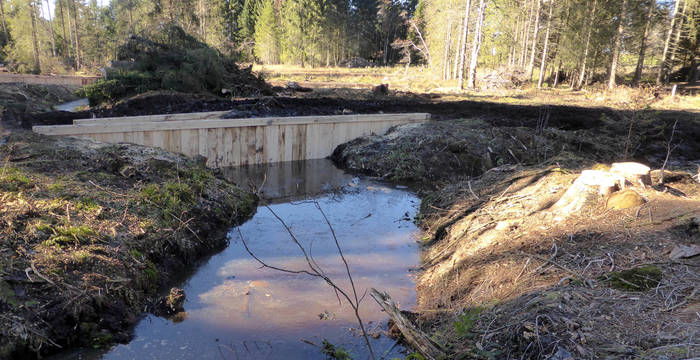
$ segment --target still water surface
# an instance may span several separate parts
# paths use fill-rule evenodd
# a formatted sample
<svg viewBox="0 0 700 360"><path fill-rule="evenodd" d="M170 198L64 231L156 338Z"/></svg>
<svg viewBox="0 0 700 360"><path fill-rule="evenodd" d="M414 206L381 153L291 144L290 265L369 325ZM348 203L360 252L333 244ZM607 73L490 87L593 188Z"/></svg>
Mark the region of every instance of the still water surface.
<svg viewBox="0 0 700 360"><path fill-rule="evenodd" d="M254 253L270 265L295 270L307 268L304 257L280 223L267 208L261 206L253 218L229 233L230 247L212 257L181 285L187 295L185 321L177 322L149 315L135 328L135 337L130 343L116 346L98 358L108 359L326 359L317 348L301 340L321 344L324 338L349 351L355 359L369 358L362 339L358 334L352 311L347 304L339 304L335 293L321 280L305 275L289 274L261 267L244 249L241 235ZM350 288L328 227L312 200L319 203L333 225L361 295L373 287L387 292L405 309L415 304L414 281L408 269L419 263L417 242L419 233L412 221L420 201L414 193L395 186L350 176L333 167L328 160L291 163L248 169L227 170L233 181L263 184L261 174L265 174L263 193L271 204L270 208L284 220L322 269L345 289ZM387 318L368 294L361 306L362 317L370 330L378 331L386 327ZM376 355L399 356L402 348L384 335L372 340Z"/></svg>

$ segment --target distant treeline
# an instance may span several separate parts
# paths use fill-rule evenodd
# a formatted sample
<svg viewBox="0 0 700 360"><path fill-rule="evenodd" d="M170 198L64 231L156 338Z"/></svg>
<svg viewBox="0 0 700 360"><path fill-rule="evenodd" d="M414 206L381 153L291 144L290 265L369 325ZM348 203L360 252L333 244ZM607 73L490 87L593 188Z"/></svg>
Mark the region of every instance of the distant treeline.
<svg viewBox="0 0 700 360"><path fill-rule="evenodd" d="M272 64L281 63L308 66L336 66L351 58L359 57L377 65L424 64L445 80L458 79L462 86L473 86L478 67L512 69L523 80L539 83L567 81L572 87L580 87L591 81L604 79L613 87L625 73L631 83L697 80L700 36L700 0L284 0L113 0L103 8L94 0L0 0L2 58L13 70L21 72L66 72L97 69L116 57L117 47L133 34L141 34L165 23L174 23L202 42L239 61Z"/></svg>

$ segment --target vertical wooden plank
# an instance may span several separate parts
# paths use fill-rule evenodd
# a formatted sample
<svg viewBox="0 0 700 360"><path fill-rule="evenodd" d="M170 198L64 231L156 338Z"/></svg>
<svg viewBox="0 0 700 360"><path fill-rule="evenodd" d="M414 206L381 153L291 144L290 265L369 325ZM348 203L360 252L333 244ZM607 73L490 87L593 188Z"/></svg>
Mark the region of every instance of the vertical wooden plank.
<svg viewBox="0 0 700 360"><path fill-rule="evenodd" d="M284 126L279 126L278 135L278 141L279 157L279 161L287 161L286 158L286 127Z"/></svg>
<svg viewBox="0 0 700 360"><path fill-rule="evenodd" d="M198 131L197 129L198 135L198 145L199 155L209 158L208 150L208 146L207 137L208 133L207 129L199 129Z"/></svg>
<svg viewBox="0 0 700 360"><path fill-rule="evenodd" d="M143 145L148 146L154 146L153 141L153 132L151 131L144 131L143 134Z"/></svg>
<svg viewBox="0 0 700 360"><path fill-rule="evenodd" d="M232 145L231 143L232 149L231 162L231 166L239 166L241 163L241 145L240 147L241 139L241 133L240 128L230 128L232 136Z"/></svg>
<svg viewBox="0 0 700 360"><path fill-rule="evenodd" d="M198 130L181 130L180 133L182 153L190 157L196 157L199 153L199 135Z"/></svg>
<svg viewBox="0 0 700 360"><path fill-rule="evenodd" d="M255 164L262 164L267 161L264 156L264 145L265 125L255 127L256 132L255 135Z"/></svg>
<svg viewBox="0 0 700 360"><path fill-rule="evenodd" d="M280 160L280 148L279 137L280 127L275 125L265 126L265 139L264 150L265 158L266 162L270 163L279 162Z"/></svg>
<svg viewBox="0 0 700 360"><path fill-rule="evenodd" d="M224 163L224 129L222 128L217 128L215 129L216 139L216 151L217 167L225 166Z"/></svg>
<svg viewBox="0 0 700 360"><path fill-rule="evenodd" d="M212 128L207 129L207 159L208 157L207 165L210 167L218 167L217 158L217 151L216 147L217 143L216 134L216 129Z"/></svg>
<svg viewBox="0 0 700 360"><path fill-rule="evenodd" d="M256 126L245 127L246 131L245 137L246 139L246 160L245 164L250 165L255 164L256 156L256 143L255 145L256 137Z"/></svg>
<svg viewBox="0 0 700 360"><path fill-rule="evenodd" d="M181 130L169 130L167 131L168 135L168 150L173 152L182 153L182 149L181 134L180 135Z"/></svg>
<svg viewBox="0 0 700 360"><path fill-rule="evenodd" d="M137 131L133 133L132 138L133 143L140 145L145 145L144 140L144 132L142 131Z"/></svg>
<svg viewBox="0 0 700 360"><path fill-rule="evenodd" d="M233 143L234 145L233 132L234 128L222 128L223 134L223 149L222 147L223 155L223 161L222 166L233 166Z"/></svg>
<svg viewBox="0 0 700 360"><path fill-rule="evenodd" d="M294 136L293 151L292 160L296 161L297 160L304 160L306 155L306 134L307 124L300 124L295 126Z"/></svg>
<svg viewBox="0 0 700 360"><path fill-rule="evenodd" d="M306 125L305 148L304 160L312 159L316 159L316 154L318 147L320 124L310 124Z"/></svg>

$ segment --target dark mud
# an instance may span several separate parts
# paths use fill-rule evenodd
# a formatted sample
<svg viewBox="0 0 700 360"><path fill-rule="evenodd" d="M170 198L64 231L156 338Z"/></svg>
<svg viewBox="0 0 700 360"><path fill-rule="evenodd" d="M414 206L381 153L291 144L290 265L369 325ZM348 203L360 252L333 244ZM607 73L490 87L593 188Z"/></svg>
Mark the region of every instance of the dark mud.
<svg viewBox="0 0 700 360"><path fill-rule="evenodd" d="M647 152L658 153L664 150L663 141L669 138L673 124L677 120L675 139L678 143L676 154L693 161L691 154L700 152L700 115L696 112L655 110L623 111L606 108L590 108L586 107L517 105L477 101L442 101L426 96L416 96L409 100L398 98L389 98L373 100L351 100L332 98L314 98L274 97L226 100L209 96L159 92L139 95L111 106L76 112L50 112L34 114L5 113L2 120L3 126L29 128L33 125L46 125L69 124L74 119L214 111L232 110L226 117L237 118L283 116L295 116L386 113L427 112L436 120L463 119L477 118L492 126L501 127L553 128L560 130L594 130L618 136L627 136L632 122L632 134L642 136L643 140L639 147Z"/></svg>

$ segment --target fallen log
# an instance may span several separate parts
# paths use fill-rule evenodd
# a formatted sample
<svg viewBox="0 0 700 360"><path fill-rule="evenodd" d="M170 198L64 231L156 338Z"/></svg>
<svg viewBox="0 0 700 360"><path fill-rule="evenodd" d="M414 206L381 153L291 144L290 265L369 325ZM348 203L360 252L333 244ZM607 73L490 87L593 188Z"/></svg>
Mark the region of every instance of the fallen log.
<svg viewBox="0 0 700 360"><path fill-rule="evenodd" d="M428 360L446 359L446 355L439 344L436 343L420 330L408 319L401 312L389 295L372 288L370 294L386 313L390 316L408 344L411 346Z"/></svg>

